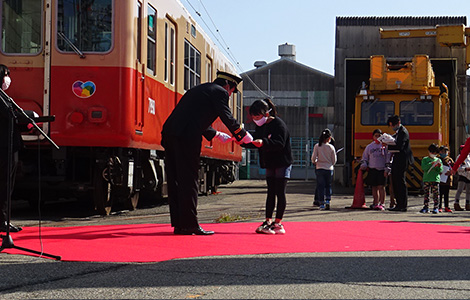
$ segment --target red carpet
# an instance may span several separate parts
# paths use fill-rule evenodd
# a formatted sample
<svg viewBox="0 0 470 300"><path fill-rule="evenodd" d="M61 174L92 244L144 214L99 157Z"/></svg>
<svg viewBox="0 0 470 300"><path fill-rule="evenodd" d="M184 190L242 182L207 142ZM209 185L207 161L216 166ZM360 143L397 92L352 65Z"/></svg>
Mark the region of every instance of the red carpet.
<svg viewBox="0 0 470 300"><path fill-rule="evenodd" d="M172 234L172 228L167 224L105 225L101 226L66 227L42 227L43 251L50 254L62 256L63 261L130 262L153 262L181 258L204 256L280 253L370 251L407 250L470 249L470 227L386 221L340 221L336 222L285 222L286 235L264 235L253 233L258 223L239 223L203 224L204 229L217 231L214 236L177 236ZM11 234L16 246L40 251L37 227L26 227L22 232ZM16 249L6 249L1 253L20 254L30 254Z"/></svg>

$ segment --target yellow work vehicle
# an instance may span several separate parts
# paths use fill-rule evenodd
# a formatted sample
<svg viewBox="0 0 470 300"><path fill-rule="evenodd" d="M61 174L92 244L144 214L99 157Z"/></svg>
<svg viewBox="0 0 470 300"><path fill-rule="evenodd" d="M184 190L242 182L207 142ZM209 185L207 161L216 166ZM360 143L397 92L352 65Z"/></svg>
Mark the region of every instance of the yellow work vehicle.
<svg viewBox="0 0 470 300"><path fill-rule="evenodd" d="M410 142L415 159L415 163L408 170L406 180L409 188L413 190L420 190L422 180L421 159L428 154L427 148L432 143L449 146L449 101L447 88L444 84L442 88L435 86L435 77L429 57L425 55L415 55L411 61L403 62L388 62L384 56L380 55L370 57L370 74L369 87L365 83L355 97L355 112L353 128L353 154L356 159L353 166L355 178L364 149L372 140L372 132L377 128L386 133L393 134L387 123L387 119L394 114L400 116L401 122L408 130L410 134Z"/></svg>

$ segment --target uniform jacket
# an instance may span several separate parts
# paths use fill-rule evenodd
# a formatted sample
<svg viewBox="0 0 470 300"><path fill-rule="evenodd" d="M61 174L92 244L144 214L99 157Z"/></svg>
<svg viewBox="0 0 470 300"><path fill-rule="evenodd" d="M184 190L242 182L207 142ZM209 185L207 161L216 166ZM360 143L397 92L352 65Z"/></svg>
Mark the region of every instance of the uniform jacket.
<svg viewBox="0 0 470 300"><path fill-rule="evenodd" d="M6 157L8 153L8 147L10 138L10 134L8 130L11 114L11 107L7 107L4 102L0 98L0 154L2 157ZM26 118L19 116L15 113L13 127L13 153L18 151L22 148L21 130L26 128L20 128L19 119L23 125L27 122ZM12 105L8 103L9 106Z"/></svg>
<svg viewBox="0 0 470 300"><path fill-rule="evenodd" d="M397 165L406 166L414 163L414 159L410 145L410 142L408 130L402 125L401 125L394 136L395 140L395 145L389 145L388 150L393 153L393 166Z"/></svg>
<svg viewBox="0 0 470 300"><path fill-rule="evenodd" d="M239 141L246 135L246 131L241 127L239 122L233 117L228 104L229 98L228 92L220 85L213 83L206 83L194 87L186 92L164 124L162 132L163 140L165 135L181 137L187 139L201 139L201 134L208 140L212 140L217 131L210 126L218 116L235 138Z"/></svg>

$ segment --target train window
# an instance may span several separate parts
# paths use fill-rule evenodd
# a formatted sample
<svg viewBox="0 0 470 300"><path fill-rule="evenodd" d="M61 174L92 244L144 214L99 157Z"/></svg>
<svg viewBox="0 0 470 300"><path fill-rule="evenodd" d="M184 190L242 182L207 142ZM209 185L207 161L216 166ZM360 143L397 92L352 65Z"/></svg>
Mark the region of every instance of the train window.
<svg viewBox="0 0 470 300"><path fill-rule="evenodd" d="M156 27L156 10L150 5L148 5L148 28L147 51L147 69L151 71L151 73L155 75L156 57L156 32L157 28Z"/></svg>
<svg viewBox="0 0 470 300"><path fill-rule="evenodd" d="M388 117L389 117L395 114L395 106L394 102L390 101L370 101L366 102L362 102L361 107L361 125L388 125L386 124Z"/></svg>
<svg viewBox="0 0 470 300"><path fill-rule="evenodd" d="M208 56L206 59L206 81L208 82L212 82L212 62L210 58Z"/></svg>
<svg viewBox="0 0 470 300"><path fill-rule="evenodd" d="M184 68L185 66L184 77L184 89L187 90L201 83L201 55L199 51L195 48L187 41L185 39Z"/></svg>
<svg viewBox="0 0 470 300"><path fill-rule="evenodd" d="M142 41L142 29L141 31L142 25L141 27L142 21L142 6L140 2L137 2L138 9L137 14L137 39L137 59L139 63L141 63L142 55L141 47Z"/></svg>
<svg viewBox="0 0 470 300"><path fill-rule="evenodd" d="M59 0L57 8L58 9L57 18L57 46L60 51L81 53L82 52L107 52L111 50L112 44L112 30L113 0L97 0L93 1L83 0L70 1L66 0Z"/></svg>
<svg viewBox="0 0 470 300"><path fill-rule="evenodd" d="M172 27L170 30L170 84L174 84L175 64L175 48L176 50L175 43L175 29Z"/></svg>
<svg viewBox="0 0 470 300"><path fill-rule="evenodd" d="M28 54L36 54L40 52L42 48L42 15L43 1L35 0L21 0L13 1L3 0L0 4L2 21L1 22L1 37L2 35L1 48L3 53Z"/></svg>
<svg viewBox="0 0 470 300"><path fill-rule="evenodd" d="M169 32L168 23L165 23L165 36L164 55L164 80L167 81L168 81L168 55L168 46Z"/></svg>
<svg viewBox="0 0 470 300"><path fill-rule="evenodd" d="M164 73L164 77L165 81L169 81L172 86L174 83L174 79L175 57L175 31L173 27L167 23L165 23L165 55L164 60L165 60L164 64L165 68Z"/></svg>
<svg viewBox="0 0 470 300"><path fill-rule="evenodd" d="M432 125L434 118L434 103L430 101L419 101L413 100L415 101L402 101L400 104L400 117L402 124L407 125Z"/></svg>

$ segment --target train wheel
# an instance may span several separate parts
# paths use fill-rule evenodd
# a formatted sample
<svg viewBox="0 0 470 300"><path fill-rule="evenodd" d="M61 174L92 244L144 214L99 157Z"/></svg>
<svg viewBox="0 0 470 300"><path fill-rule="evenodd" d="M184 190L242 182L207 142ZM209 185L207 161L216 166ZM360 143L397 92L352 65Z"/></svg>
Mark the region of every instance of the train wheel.
<svg viewBox="0 0 470 300"><path fill-rule="evenodd" d="M129 196L127 198L125 202L125 206L130 210L135 210L137 207L140 195L140 193L138 192L131 192Z"/></svg>
<svg viewBox="0 0 470 300"><path fill-rule="evenodd" d="M110 183L104 179L102 172L99 167L95 167L94 181L93 198L95 209L97 213L104 216L110 214L112 206L111 187Z"/></svg>
<svg viewBox="0 0 470 300"><path fill-rule="evenodd" d="M117 186L113 186L112 189L112 197L114 200L117 206L122 207L125 209L131 210L135 210L137 207L139 200L140 193L135 191L131 191L129 187Z"/></svg>

